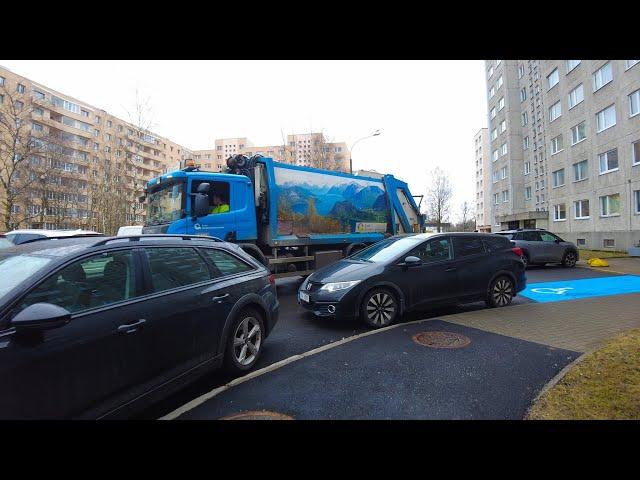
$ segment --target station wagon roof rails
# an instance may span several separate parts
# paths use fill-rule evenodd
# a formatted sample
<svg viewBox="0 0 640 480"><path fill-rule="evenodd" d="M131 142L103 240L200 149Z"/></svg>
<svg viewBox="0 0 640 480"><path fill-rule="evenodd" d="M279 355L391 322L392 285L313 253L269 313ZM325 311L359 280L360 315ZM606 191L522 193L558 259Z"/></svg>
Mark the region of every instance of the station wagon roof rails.
<svg viewBox="0 0 640 480"><path fill-rule="evenodd" d="M217 237L201 235L192 235L170 234L143 234L139 235L130 235L109 237L92 245L95 246L101 246L114 241L127 241L131 242L149 239L159 238L189 240L187 241L199 240L203 240L215 242L223 242L223 240Z"/></svg>
<svg viewBox="0 0 640 480"><path fill-rule="evenodd" d="M51 236L36 238L26 240L16 245L21 245L38 241L49 240L54 240L71 239L75 238L96 237L105 237L105 235L97 233L95 234L83 234L71 235Z"/></svg>

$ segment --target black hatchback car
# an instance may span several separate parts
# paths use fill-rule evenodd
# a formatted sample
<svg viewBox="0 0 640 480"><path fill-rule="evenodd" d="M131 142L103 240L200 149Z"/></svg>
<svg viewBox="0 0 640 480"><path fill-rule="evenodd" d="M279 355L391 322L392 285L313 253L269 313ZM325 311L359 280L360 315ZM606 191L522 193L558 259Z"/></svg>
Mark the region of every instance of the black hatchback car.
<svg viewBox="0 0 640 480"><path fill-rule="evenodd" d="M205 237L163 235L123 237L84 237L39 240L0 251L0 418L83 418L126 417L173 392L198 375L224 364L231 372L242 373L253 367L261 353L263 344L278 319L279 306L273 278L267 269L235 245Z"/></svg>
<svg viewBox="0 0 640 480"><path fill-rule="evenodd" d="M422 234L392 237L377 243L351 256L318 270L308 277L299 288L298 301L303 307L322 317L351 318L358 317L371 327L378 328L389 325L406 311L450 303L462 303L485 300L490 307L507 306L516 294L527 286L521 249L512 245L508 238L492 234L474 233L445 233L440 234Z"/></svg>

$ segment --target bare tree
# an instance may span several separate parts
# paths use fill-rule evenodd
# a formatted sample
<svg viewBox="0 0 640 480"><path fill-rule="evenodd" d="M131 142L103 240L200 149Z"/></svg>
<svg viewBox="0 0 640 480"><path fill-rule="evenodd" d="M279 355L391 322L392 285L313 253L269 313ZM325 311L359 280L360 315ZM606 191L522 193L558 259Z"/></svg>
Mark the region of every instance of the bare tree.
<svg viewBox="0 0 640 480"><path fill-rule="evenodd" d="M471 231L475 230L475 213L471 205L465 200L461 206L461 222L459 228L463 231Z"/></svg>
<svg viewBox="0 0 640 480"><path fill-rule="evenodd" d="M436 224L438 232L442 232L442 224L445 223L449 214L450 204L452 198L453 192L451 184L446 173L437 166L430 174L432 184L428 187L426 195L428 215Z"/></svg>

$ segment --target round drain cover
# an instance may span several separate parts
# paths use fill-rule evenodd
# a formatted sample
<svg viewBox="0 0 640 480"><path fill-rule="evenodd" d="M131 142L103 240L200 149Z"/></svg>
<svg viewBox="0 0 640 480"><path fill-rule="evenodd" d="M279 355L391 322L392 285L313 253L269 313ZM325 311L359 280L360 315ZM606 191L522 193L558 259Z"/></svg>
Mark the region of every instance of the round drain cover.
<svg viewBox="0 0 640 480"><path fill-rule="evenodd" d="M433 348L459 348L467 346L472 341L467 337L458 333L437 331L430 331L416 334L412 338L417 344Z"/></svg>
<svg viewBox="0 0 640 480"><path fill-rule="evenodd" d="M274 412L264 410L262 411L250 411L233 414L220 418L220 420L294 420L294 418L290 416Z"/></svg>

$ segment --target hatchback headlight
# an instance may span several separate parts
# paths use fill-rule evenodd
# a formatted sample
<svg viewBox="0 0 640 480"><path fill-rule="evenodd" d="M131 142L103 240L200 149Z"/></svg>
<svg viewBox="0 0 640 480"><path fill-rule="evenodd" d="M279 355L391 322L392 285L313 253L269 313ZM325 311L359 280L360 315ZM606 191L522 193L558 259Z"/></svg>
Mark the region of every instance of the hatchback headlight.
<svg viewBox="0 0 640 480"><path fill-rule="evenodd" d="M351 288L361 282L361 280L355 280L357 281L340 282L328 283L323 285L320 290L322 291L331 292L348 289Z"/></svg>

